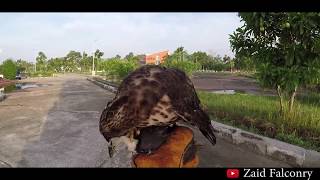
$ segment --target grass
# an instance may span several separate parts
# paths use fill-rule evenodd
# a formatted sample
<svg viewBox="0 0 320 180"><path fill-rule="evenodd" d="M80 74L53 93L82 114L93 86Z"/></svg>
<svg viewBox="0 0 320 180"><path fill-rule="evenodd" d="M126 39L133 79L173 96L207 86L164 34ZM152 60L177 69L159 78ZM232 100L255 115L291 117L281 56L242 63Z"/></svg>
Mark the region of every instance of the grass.
<svg viewBox="0 0 320 180"><path fill-rule="evenodd" d="M233 75L236 76L240 76L249 78L253 79L257 79L255 72L244 72L246 71L237 72L223 71L225 72L220 71L222 72L194 72L193 75L200 76L204 76L212 74L214 75L227 76Z"/></svg>
<svg viewBox="0 0 320 180"><path fill-rule="evenodd" d="M231 95L221 94L214 94L212 93L199 91L198 94L203 105L212 118L214 118L218 121L231 125L256 133L297 145L310 149L320 151L320 95L303 96L297 97L294 113L284 116L285 117L279 115L279 103L277 97L265 96L260 96L244 94L235 94Z"/></svg>
<svg viewBox="0 0 320 180"><path fill-rule="evenodd" d="M307 104L313 106L319 106L320 102L320 93L308 92L308 94L306 95L302 95L297 97L297 99L300 103Z"/></svg>

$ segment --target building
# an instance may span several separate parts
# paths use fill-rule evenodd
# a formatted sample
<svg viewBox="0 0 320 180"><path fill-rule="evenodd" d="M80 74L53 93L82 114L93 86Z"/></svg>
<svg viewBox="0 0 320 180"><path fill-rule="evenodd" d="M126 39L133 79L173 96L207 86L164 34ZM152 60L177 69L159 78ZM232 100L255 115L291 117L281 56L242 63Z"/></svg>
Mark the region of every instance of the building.
<svg viewBox="0 0 320 180"><path fill-rule="evenodd" d="M153 64L158 65L164 62L165 58L169 55L168 52L170 51L162 51L160 52L159 52L151 54L147 54L145 57L145 64Z"/></svg>

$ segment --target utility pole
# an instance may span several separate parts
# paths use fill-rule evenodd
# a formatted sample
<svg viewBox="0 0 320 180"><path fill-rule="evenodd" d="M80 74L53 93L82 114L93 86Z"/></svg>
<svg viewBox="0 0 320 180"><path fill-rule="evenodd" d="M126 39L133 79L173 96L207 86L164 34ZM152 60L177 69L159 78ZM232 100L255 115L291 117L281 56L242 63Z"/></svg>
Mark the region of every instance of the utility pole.
<svg viewBox="0 0 320 180"><path fill-rule="evenodd" d="M36 56L34 68L34 69L36 73L36 68L37 60L37 56ZM34 52L37 53L36 50L37 49L33 49Z"/></svg>
<svg viewBox="0 0 320 180"><path fill-rule="evenodd" d="M94 63L95 53L93 53L93 59L92 72L92 76L95 76L95 72Z"/></svg>
<svg viewBox="0 0 320 180"><path fill-rule="evenodd" d="M94 60L95 56L95 52L93 49L93 57L92 62L93 60L92 67L92 76L95 76L95 65ZM94 45L98 40L97 38L95 41L94 39Z"/></svg>

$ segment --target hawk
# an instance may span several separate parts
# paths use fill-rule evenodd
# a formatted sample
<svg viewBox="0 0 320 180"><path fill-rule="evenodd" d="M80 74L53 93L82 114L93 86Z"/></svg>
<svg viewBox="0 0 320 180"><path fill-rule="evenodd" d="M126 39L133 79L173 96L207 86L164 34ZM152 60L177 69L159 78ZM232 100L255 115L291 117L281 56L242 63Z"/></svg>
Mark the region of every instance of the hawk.
<svg viewBox="0 0 320 180"><path fill-rule="evenodd" d="M170 68L154 65L144 65L128 75L122 82L119 87L113 100L109 102L101 114L99 128L101 133L108 143L109 154L112 158L114 147L123 141L127 146L129 151L135 152L135 149L138 142L136 138L142 128L154 126L171 126L180 121L184 121L191 125L198 127L204 136L215 146L216 138L208 115L204 112L200 106L200 101L195 90L192 82L184 72L174 68Z"/></svg>

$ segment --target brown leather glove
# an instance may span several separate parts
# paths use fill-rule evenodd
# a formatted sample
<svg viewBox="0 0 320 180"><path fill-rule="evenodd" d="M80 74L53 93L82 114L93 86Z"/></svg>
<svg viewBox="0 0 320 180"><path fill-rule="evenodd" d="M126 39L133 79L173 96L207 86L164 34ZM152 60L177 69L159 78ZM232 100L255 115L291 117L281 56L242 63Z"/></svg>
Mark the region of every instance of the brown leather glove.
<svg viewBox="0 0 320 180"><path fill-rule="evenodd" d="M155 150L150 154L137 154L133 159L133 166L139 168L169 168L167 167L176 168L186 168L197 167L199 162L199 158L196 154L196 148L194 144L193 138L193 134L192 130L186 127L176 126L169 134L164 142L160 146L160 147Z"/></svg>

